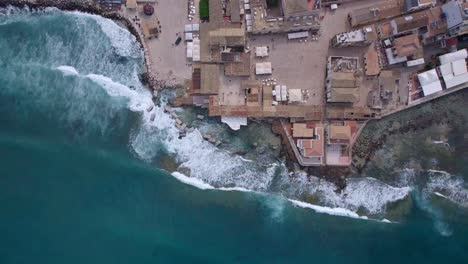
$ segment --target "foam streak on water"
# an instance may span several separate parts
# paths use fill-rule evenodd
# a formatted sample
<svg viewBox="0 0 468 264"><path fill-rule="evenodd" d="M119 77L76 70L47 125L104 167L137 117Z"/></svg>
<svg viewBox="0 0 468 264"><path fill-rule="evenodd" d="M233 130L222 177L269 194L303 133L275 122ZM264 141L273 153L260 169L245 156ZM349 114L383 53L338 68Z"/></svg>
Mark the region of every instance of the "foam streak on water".
<svg viewBox="0 0 468 264"><path fill-rule="evenodd" d="M387 204L407 198L411 190L410 184L394 187L372 178L351 179L343 192L337 194L335 185L314 177L308 177L298 171L292 179L283 163L273 160L269 162L259 163L217 148L205 141L199 131L195 130L179 140L179 133L175 126L175 121L158 106L153 104L150 92L146 90L138 80L138 74L141 69L142 53L135 39L129 32L110 20L98 16L75 12L63 12L55 10L45 10L41 15L51 20L52 15L64 17L80 25L75 29L80 41L90 41L82 45L78 54L70 51L70 44L51 32L43 36L44 44L51 53L47 54L49 61L40 66L62 74L62 81L73 80L75 84L73 96L80 95L76 100L63 101L68 104L63 111L67 116L78 115L80 119L95 120L97 115L112 116L113 113L102 113L96 110L92 113L85 108L98 107L85 104L87 99L105 95L112 99L105 102L139 113L141 118L130 136L129 143L131 150L143 160L151 162L158 158L162 152L168 153L176 159L179 165L179 171L172 174L179 181L205 190L216 189L227 191L245 191L270 192L292 199L297 206L305 206L319 212L361 218L356 212L361 209L372 215L384 213ZM22 10L9 10L0 20L3 24L12 18L19 23L31 17L14 13L29 12ZM462 189L453 193L433 188L456 202L465 196ZM33 61L16 61L21 59L31 60L20 53L12 62L17 67L42 63ZM299 200L305 194L317 196L319 205L302 204ZM276 218L282 215L284 203L278 203L282 206L272 206ZM41 91L37 98L48 98L50 94L58 91ZM90 90L88 83L103 89L99 91ZM90 55L98 52L106 58ZM104 119L102 126L112 121ZM155 115L155 120L151 121L151 115ZM34 74L27 71L22 71L26 74ZM32 94L40 91L31 90ZM455 182L454 187L461 186ZM83 104L82 110L78 104ZM438 185L434 180L433 185ZM151 112L146 111L151 108Z"/></svg>

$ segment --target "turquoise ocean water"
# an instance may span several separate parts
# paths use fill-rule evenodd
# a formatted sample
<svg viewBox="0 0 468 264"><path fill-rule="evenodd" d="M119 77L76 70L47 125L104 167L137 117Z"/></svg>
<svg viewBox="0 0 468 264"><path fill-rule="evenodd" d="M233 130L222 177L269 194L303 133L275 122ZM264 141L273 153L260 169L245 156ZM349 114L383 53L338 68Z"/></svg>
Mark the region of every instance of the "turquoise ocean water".
<svg viewBox="0 0 468 264"><path fill-rule="evenodd" d="M131 35L111 21L77 12L63 12L56 10L37 11L5 9L0 14L0 263L307 263L468 263L467 188L463 176L448 176L443 172L426 172L424 185L413 184L411 171L402 172L401 181L390 185L371 178L351 180L343 195L336 195L329 184L316 180L302 180L300 173L291 179L280 161L262 156L262 162L255 162L212 147L195 132L179 141L171 119L157 106L153 111L157 119L152 123L146 109L152 104L150 95L137 80L142 68L142 54ZM175 160L179 171L193 177L171 173L159 168L168 157ZM411 204L402 217L393 217L387 212L398 203ZM311 194L318 205L291 201L310 197L304 194ZM441 185L454 187L449 190L441 189ZM365 214L374 220L365 220Z"/></svg>

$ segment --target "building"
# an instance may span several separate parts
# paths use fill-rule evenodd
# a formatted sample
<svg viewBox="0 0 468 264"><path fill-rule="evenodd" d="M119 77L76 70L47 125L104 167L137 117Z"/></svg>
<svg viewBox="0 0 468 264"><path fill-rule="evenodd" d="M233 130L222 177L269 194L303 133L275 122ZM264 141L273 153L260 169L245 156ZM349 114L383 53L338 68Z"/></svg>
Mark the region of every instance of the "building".
<svg viewBox="0 0 468 264"><path fill-rule="evenodd" d="M376 22L380 20L392 18L400 15L405 13L406 11L404 3L404 0L387 0L368 7L356 9L350 12L348 16L348 20L352 27L362 26L368 24Z"/></svg>
<svg viewBox="0 0 468 264"><path fill-rule="evenodd" d="M298 17L302 17L310 15L312 15L315 8L314 6L310 6L309 4L310 0L282 0L281 3L281 8L283 15L284 19L288 20L295 19Z"/></svg>
<svg viewBox="0 0 468 264"><path fill-rule="evenodd" d="M245 16L246 21L245 26L248 32L255 34L287 33L291 32L308 31L318 31L320 28L320 1L298 0L279 0L280 4L280 15L276 14L269 14L266 2L266 0L249 1L248 8L244 8L247 12Z"/></svg>
<svg viewBox="0 0 468 264"><path fill-rule="evenodd" d="M219 28L209 32L209 44L212 46L219 46L227 48L230 47L244 47L246 40L245 36L245 32L243 28Z"/></svg>
<svg viewBox="0 0 468 264"><path fill-rule="evenodd" d="M358 80L356 76L358 71L358 58L354 57L329 57L327 67L326 90L327 103L356 103L359 99L359 89Z"/></svg>
<svg viewBox="0 0 468 264"><path fill-rule="evenodd" d="M449 63L441 65L438 69L441 74L444 81L445 86L447 89L455 87L459 85L465 84L468 83L468 75L466 63L466 59L462 59L454 61L453 61Z"/></svg>
<svg viewBox="0 0 468 264"><path fill-rule="evenodd" d="M450 0L446 4L442 5L442 9L447 22L448 34L450 36L457 36L462 35L468 33L468 12L463 11L460 4L456 1Z"/></svg>
<svg viewBox="0 0 468 264"><path fill-rule="evenodd" d="M457 51L449 53L439 56L439 61L441 65L449 63L455 61L468 58L468 53L466 49L462 49Z"/></svg>
<svg viewBox="0 0 468 264"><path fill-rule="evenodd" d="M328 126L327 133L328 138L327 141L327 146L326 163L329 165L344 166L348 166L351 162L350 154L351 149L352 133L351 126L346 124L342 125L332 124Z"/></svg>
<svg viewBox="0 0 468 264"><path fill-rule="evenodd" d="M429 21L428 16L426 11L419 11L421 12L414 13L393 19L390 23L392 28L392 32L393 36L398 35L405 33L418 33L419 28L427 27Z"/></svg>
<svg viewBox="0 0 468 264"><path fill-rule="evenodd" d="M443 89L438 75L436 70L434 69L418 74L418 79L423 91L425 97L426 96L442 91L442 89Z"/></svg>
<svg viewBox="0 0 468 264"><path fill-rule="evenodd" d="M325 145L324 130L323 126L321 124L313 123L293 123L292 131L293 133L293 137L296 142L296 146L301 156L300 158L307 161L308 164L313 165L319 165L323 164L324 160Z"/></svg>
<svg viewBox="0 0 468 264"><path fill-rule="evenodd" d="M406 12L412 12L426 8L432 7L435 6L437 1L435 0L406 0L405 3Z"/></svg>
<svg viewBox="0 0 468 264"><path fill-rule="evenodd" d="M351 128L350 126L338 125L331 125L327 128L329 128L328 133L328 144L332 144L347 145L351 143Z"/></svg>
<svg viewBox="0 0 468 264"><path fill-rule="evenodd" d="M366 46L373 42L373 41L377 40L377 35L375 26L371 25L357 30L341 33L336 35L332 38L330 43L332 47L341 48L355 46Z"/></svg>
<svg viewBox="0 0 468 264"><path fill-rule="evenodd" d="M213 95L218 94L220 84L219 77L219 66L214 64L202 64L194 67L192 74L192 94L201 95Z"/></svg>
<svg viewBox="0 0 468 264"><path fill-rule="evenodd" d="M439 60L441 64L438 69L443 79L445 86L447 89L455 87L462 84L466 84L468 81L468 76L466 62L468 56L467 49L463 49L458 51L446 54L439 56Z"/></svg>
<svg viewBox="0 0 468 264"><path fill-rule="evenodd" d="M315 136L315 132L313 127L311 127L304 123L294 123L292 129L294 139L295 138L312 138Z"/></svg>
<svg viewBox="0 0 468 264"><path fill-rule="evenodd" d="M395 39L393 45L394 43L393 51L394 49L394 55L397 57L406 57L418 55L417 54L419 51L422 56L422 45L418 35L416 34L412 34L406 36L400 37Z"/></svg>
<svg viewBox="0 0 468 264"><path fill-rule="evenodd" d="M435 7L427 10L426 13L428 18L427 33L423 34L423 44L430 44L444 39L444 35L446 34L448 29L447 25L447 21L441 7Z"/></svg>

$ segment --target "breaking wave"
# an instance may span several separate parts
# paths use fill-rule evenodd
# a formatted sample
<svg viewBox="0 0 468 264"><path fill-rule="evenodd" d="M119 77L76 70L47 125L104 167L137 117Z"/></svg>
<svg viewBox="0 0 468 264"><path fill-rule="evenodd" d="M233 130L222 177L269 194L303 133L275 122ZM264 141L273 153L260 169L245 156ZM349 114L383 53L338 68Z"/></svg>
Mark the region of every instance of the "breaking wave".
<svg viewBox="0 0 468 264"><path fill-rule="evenodd" d="M63 65L58 67L57 66L57 70L61 71L65 76L78 75L80 74L78 72L74 67L70 66Z"/></svg>
<svg viewBox="0 0 468 264"><path fill-rule="evenodd" d="M462 177L455 176L448 173L444 171L438 171L431 170L429 173L429 180L426 188L427 192L433 193L437 195L445 198L463 207L468 208L468 190L464 181Z"/></svg>
<svg viewBox="0 0 468 264"><path fill-rule="evenodd" d="M64 79L71 78L92 83L102 88L102 93L125 102L125 106L131 111L139 113L140 119L136 128L131 131L129 146L138 157L148 162L153 162L162 153L168 153L177 160L178 171L171 173L173 177L182 182L206 190L211 190L274 193L275 197L287 197L296 206L312 209L316 212L365 219L356 212L363 212L370 215L384 214L388 204L408 198L413 189L411 184L392 186L373 178L363 178L349 179L346 188L340 192L336 192L337 188L334 184L300 172L288 172L284 164L275 160L268 162L260 163L218 148L205 141L198 129L188 133L186 137L179 139L179 132L175 126L175 122L164 110L164 105L158 106L153 103L151 93L143 87L138 78L143 60L140 46L129 32L110 20L98 16L75 12L59 12L61 16L72 17L76 22L85 24L85 29L80 28L76 30L85 30L89 26L98 26L111 45L113 50L106 54L106 60L90 56L82 55L73 60L66 59L66 45L53 39L46 43L53 45L47 48L59 54L52 54L51 62L47 67L62 73ZM430 185L433 190L458 203L466 205L466 190L456 178L448 177L431 181ZM283 213L286 198L280 198L281 202L271 204L272 217L280 219ZM298 201L306 194L317 198L317 205ZM93 91L80 90L79 94L84 98L94 97ZM74 114L84 116L90 111L86 107ZM88 41L99 43L99 35L91 32L93 39ZM114 53L125 58L125 63L114 63L120 59L115 57ZM100 51L107 52L105 47L94 47ZM92 50L84 49L85 54L91 54ZM102 126L111 121L104 118ZM55 9L44 12L57 12ZM94 117L87 118L93 121Z"/></svg>
<svg viewBox="0 0 468 264"><path fill-rule="evenodd" d="M66 12L79 18L83 17L92 19L99 25L101 29L106 35L110 41L112 46L121 57L127 57L138 58L142 56L142 52L141 48L134 35L133 35L127 30L118 25L114 22L100 16L81 12L77 11Z"/></svg>

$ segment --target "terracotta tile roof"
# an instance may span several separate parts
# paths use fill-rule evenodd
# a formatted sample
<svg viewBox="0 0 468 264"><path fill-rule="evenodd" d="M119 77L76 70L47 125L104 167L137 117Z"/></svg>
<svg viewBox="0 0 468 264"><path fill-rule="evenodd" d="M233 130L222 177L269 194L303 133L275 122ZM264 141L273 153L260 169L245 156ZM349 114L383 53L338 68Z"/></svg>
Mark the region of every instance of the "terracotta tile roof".
<svg viewBox="0 0 468 264"><path fill-rule="evenodd" d="M413 34L398 38L397 37L394 41L394 46L397 57L405 57L413 55L422 47L421 43L417 34Z"/></svg>

